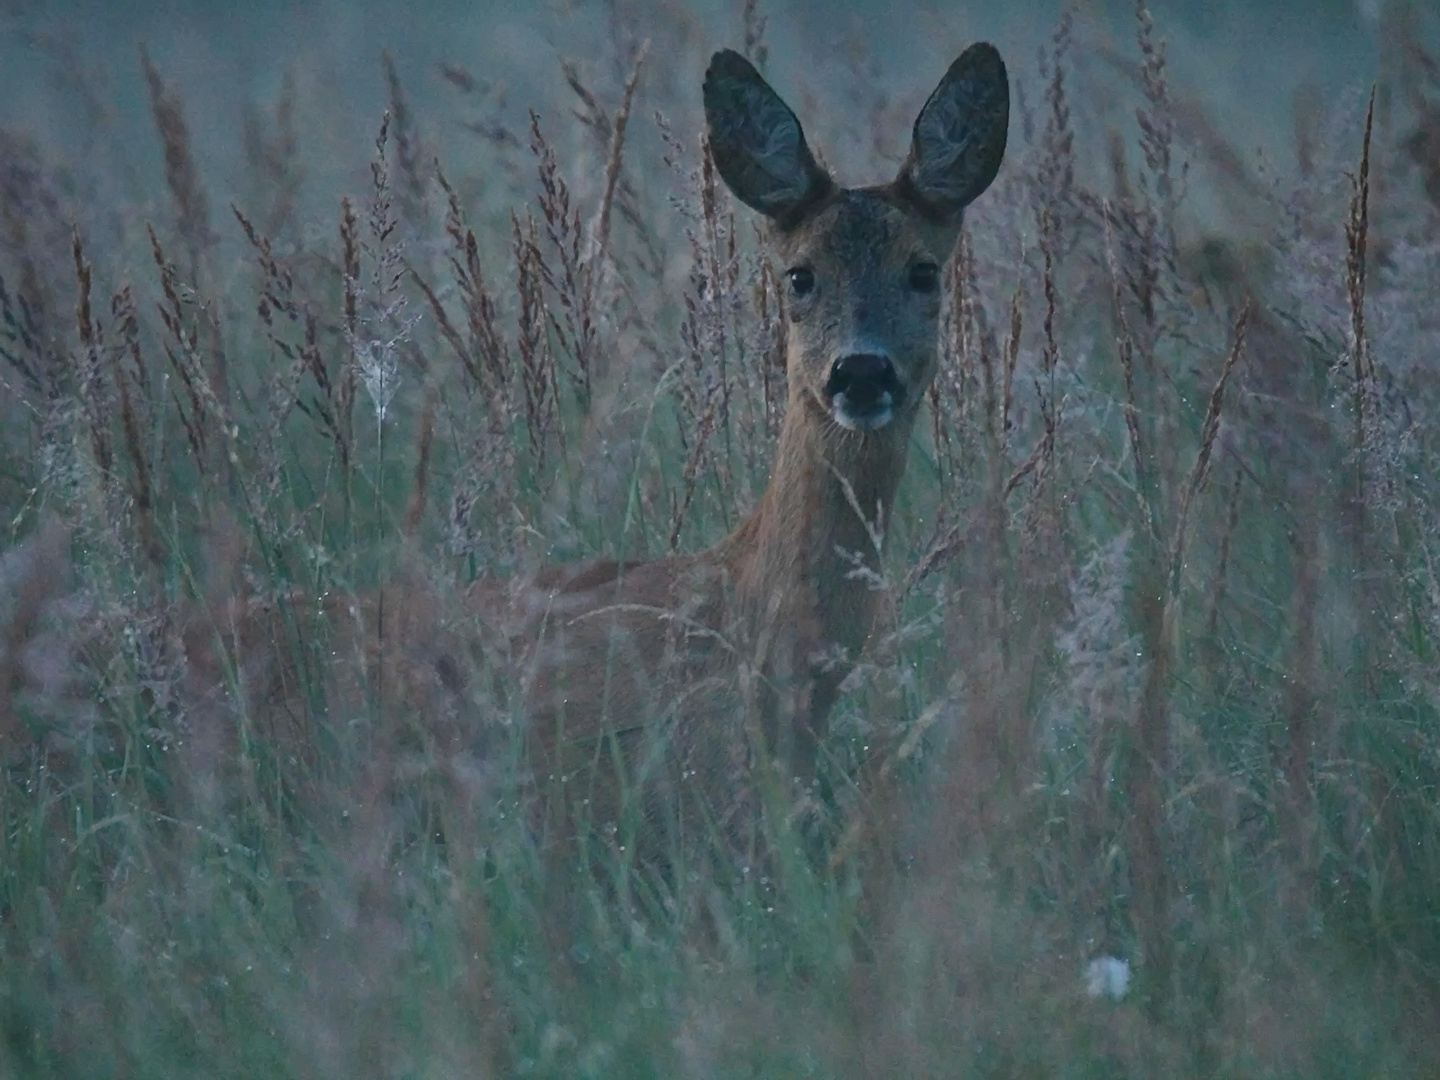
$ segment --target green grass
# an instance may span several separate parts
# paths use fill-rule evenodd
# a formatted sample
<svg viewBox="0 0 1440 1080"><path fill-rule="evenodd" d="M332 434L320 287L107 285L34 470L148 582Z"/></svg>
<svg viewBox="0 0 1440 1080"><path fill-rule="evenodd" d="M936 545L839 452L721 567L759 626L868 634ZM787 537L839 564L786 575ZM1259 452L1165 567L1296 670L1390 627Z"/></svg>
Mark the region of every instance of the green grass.
<svg viewBox="0 0 1440 1080"><path fill-rule="evenodd" d="M422 581L441 604L474 579L595 555L663 555L691 483L679 547L691 551L724 535L762 490L772 441L764 376L778 325L746 217L702 208L693 138L673 170L632 134L610 247L583 267L594 293L564 284L562 246L599 214L609 135L580 132L567 220L553 190L513 209L538 221L534 253L516 257L509 220L490 206L467 207L494 313L466 301L464 221L451 221L395 105L376 185L355 198L354 231L276 235L274 257L217 218L213 238L156 222L160 246L180 265L168 300L153 260L91 285L92 328L76 318L77 260L25 233L0 252L5 428L0 438L0 500L12 539L0 565L0 1074L7 1076L1377 1077L1427 1075L1440 1059L1440 765L1436 472L1427 283L1402 269L1433 245L1433 205L1398 171L1361 209L1346 181L1367 154L1384 170L1410 134L1403 109L1323 162L1324 182L1298 181L1293 220L1266 239L1199 235L1183 202L1167 202L1159 156L1116 181L1082 157L1072 187L1054 183L1072 152L1052 81L1032 141L1015 129L1005 173L970 218L972 283L955 278L934 415L926 409L887 543L896 619L835 713L819 824L770 795L759 859L690 858L666 876L606 843L567 845L532 828L511 669L478 654L459 705L386 691L347 645L345 616L314 601ZM400 385L382 423L353 371L356 342L394 340ZM1103 954L1126 959L1135 977L1122 1002L1085 996L1084 965ZM1204 421L1246 297L1252 304L1217 435ZM262 639L235 641L225 605L236 599L276 605ZM569 318L596 317L598 366L587 402ZM505 345L502 373L467 373L488 332ZM256 189L281 191L294 161L254 161ZM1162 67L1140 106L1152 122L1172 106ZM701 416L725 393L730 422L700 440ZM652 274L648 245L685 256L683 268ZM179 171L169 196L192 207L199 174ZM109 298L133 279L135 330ZM524 290L550 313L525 332ZM441 326L415 275L434 289L454 333ZM172 118L160 131L171 155L187 151ZM347 264L359 319L347 337ZM83 235L80 261L112 262ZM1345 265L1368 242L1367 279Z"/></svg>

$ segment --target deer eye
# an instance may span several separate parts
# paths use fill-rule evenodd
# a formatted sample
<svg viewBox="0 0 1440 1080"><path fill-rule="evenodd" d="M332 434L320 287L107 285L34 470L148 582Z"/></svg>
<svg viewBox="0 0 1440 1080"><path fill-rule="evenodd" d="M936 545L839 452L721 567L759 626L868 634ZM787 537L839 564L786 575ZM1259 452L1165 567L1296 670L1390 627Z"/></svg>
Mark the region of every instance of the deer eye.
<svg viewBox="0 0 1440 1080"><path fill-rule="evenodd" d="M939 286L939 268L934 262L920 262L913 265L910 269L908 279L909 288L920 293L933 293Z"/></svg>
<svg viewBox="0 0 1440 1080"><path fill-rule="evenodd" d="M786 276L795 295L804 296L813 291L815 284L815 275L811 269L802 266L791 268L786 272Z"/></svg>

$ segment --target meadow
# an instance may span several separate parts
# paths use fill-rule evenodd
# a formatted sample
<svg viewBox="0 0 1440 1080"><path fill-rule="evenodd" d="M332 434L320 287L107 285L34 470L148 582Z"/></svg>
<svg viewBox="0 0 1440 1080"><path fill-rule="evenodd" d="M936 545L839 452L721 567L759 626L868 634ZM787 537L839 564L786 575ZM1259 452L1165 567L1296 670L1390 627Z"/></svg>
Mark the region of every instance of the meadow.
<svg viewBox="0 0 1440 1080"><path fill-rule="evenodd" d="M801 58L772 42L779 12L745 0L714 41L674 3L576 5L595 32L584 60L553 56L515 88L453 56L419 67L365 55L379 108L327 129L298 73L237 108L238 177L211 178L189 86L146 49L115 54L143 79L149 142L136 144L64 37L29 34L72 118L64 132L0 126L0 1075L8 1077L1369 1077L1431 1075L1440 1068L1440 455L1429 421L1440 416L1440 24L1415 6L1383 4L1378 68L1345 94L1297 96L1288 147L1259 158L1172 69L1165 28L1141 1L1114 39L1089 10L1068 11L1008 60L1013 95L1008 152L997 181L974 205L946 277L940 366L886 533L885 624L844 684L812 805L766 804L758 854L657 876L621 844L567 849L536 825L515 666L477 646L447 696L414 658L385 651L424 622L476 640L484 627L449 601L475 582L516 580L544 565L698 550L726 535L764 489L786 400L782 275L764 258L758 217L730 199L702 143L698 85L714 47L741 49L801 113L813 145L854 184L892 175L917 108L937 77L854 50L831 57L843 94L812 93ZM361 124L364 170L333 168L334 144Z"/></svg>

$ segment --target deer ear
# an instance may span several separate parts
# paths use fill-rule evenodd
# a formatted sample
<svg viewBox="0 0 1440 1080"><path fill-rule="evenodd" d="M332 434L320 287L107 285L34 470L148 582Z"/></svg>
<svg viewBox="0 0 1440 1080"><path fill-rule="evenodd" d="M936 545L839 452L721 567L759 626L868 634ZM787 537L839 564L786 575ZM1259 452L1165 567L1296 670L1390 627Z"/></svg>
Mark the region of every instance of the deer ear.
<svg viewBox="0 0 1440 1080"><path fill-rule="evenodd" d="M721 176L737 199L788 228L833 187L833 181L816 162L806 143L800 124L793 112L744 57L730 49L715 53L705 77L703 93L711 151Z"/></svg>
<svg viewBox="0 0 1440 1080"><path fill-rule="evenodd" d="M964 208L988 187L997 174L1005 150L1008 130L1009 93L1006 69L998 51L988 43L974 44L954 61L915 121L911 149L892 190L938 224L958 225Z"/></svg>

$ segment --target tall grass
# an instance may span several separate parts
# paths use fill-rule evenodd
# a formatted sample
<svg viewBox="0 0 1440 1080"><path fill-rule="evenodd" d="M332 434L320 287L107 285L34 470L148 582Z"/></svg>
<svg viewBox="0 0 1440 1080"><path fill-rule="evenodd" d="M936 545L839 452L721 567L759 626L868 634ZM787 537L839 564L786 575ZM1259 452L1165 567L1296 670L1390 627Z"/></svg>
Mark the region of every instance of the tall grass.
<svg viewBox="0 0 1440 1080"><path fill-rule="evenodd" d="M1440 727L1435 325L1440 83L1420 15L1392 3L1376 92L1300 118L1294 181L1258 177L1169 73L1162 33L1140 3L1133 51L1096 70L1084 22L1066 14L1031 72L1011 63L1024 92L1002 177L972 211L948 279L941 368L889 533L891 619L846 684L815 805L770 807L768 856L658 874L617 848L568 848L529 810L538 784L524 764L523 650L456 601L476 581L498 589L546 564L693 550L726 533L762 491L784 401L782 296L747 215L735 212L669 79L704 60L644 46L689 40L669 27L612 20L609 65L561 65L558 96L516 131L486 104L486 81L454 64L434 74L480 111L486 173L451 168L388 53L375 74L386 98L365 186L333 196L328 220L301 221L307 135L288 79L276 107L247 113L248 197L222 213L191 143L184 91L141 51L167 192L110 192L151 210L98 215L71 200L103 163L56 161L38 137L0 128L0 496L9 533L0 572L0 1072L7 1076L1011 1076L1424 1076L1440 1061ZM1202 230L1188 200L1204 187L1250 203L1266 232ZM738 26L748 55L779 69L758 4L745 3ZM1110 956L1133 974L1124 992L1088 994L1086 964ZM883 88L860 83L851 118L887 116Z"/></svg>

